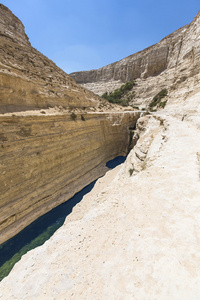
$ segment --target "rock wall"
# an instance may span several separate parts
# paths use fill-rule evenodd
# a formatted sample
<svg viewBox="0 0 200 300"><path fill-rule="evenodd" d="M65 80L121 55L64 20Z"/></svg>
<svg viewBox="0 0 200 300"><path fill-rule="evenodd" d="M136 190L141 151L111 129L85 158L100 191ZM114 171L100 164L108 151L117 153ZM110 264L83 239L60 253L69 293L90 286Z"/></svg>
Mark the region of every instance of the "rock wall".
<svg viewBox="0 0 200 300"><path fill-rule="evenodd" d="M132 80L141 77L146 78L150 76L155 76L159 74L167 68L172 56L172 50L175 44L179 43L181 40L185 31L186 31L188 26L187 25L166 37L158 43L145 49L144 50L129 56L117 62L113 63L101 68L96 70L77 72L71 73L70 76L75 79L79 84L88 83L102 81L106 82L111 80L124 82Z"/></svg>
<svg viewBox="0 0 200 300"><path fill-rule="evenodd" d="M88 89L101 96L105 91L110 92L121 86L124 82L136 79L137 85L134 89L135 93L133 101L134 105L140 105L142 101L144 103L154 96L164 87L166 87L172 90L176 89L178 84L189 78L193 78L195 74L198 74L200 69L200 42L199 38L200 30L200 11L190 24L183 27L174 32L163 39L158 43L144 50L129 56L119 61L96 70L81 72L76 72L69 75L83 86Z"/></svg>
<svg viewBox="0 0 200 300"><path fill-rule="evenodd" d="M125 164L107 173L105 178L100 178L91 192L85 196L81 202L75 206L72 213L67 217L63 226L44 244L27 253L14 267L8 277L3 279L0 285L0 291L3 300L16 299L20 300L33 299L76 299L100 299L179 300L195 300L200 299L200 268L199 243L200 221L200 144L200 131L186 122L164 115L156 113L152 116L147 116L138 120L137 131L140 137L136 146L129 154Z"/></svg>
<svg viewBox="0 0 200 300"><path fill-rule="evenodd" d="M32 47L24 30L23 23L7 8L0 3L0 90L1 94L0 111L0 137L0 243L2 243L17 233L37 218L59 204L67 200L84 187L105 172L105 162L119 155L126 154L129 140L129 126L133 127L139 115L132 113L100 113L115 107L91 92L78 85L72 78L59 68L50 60ZM90 111L98 111L99 113L86 113ZM71 111L76 111L76 115L71 115Z"/></svg>
<svg viewBox="0 0 200 300"><path fill-rule="evenodd" d="M72 78L59 68L50 60L32 47L24 31L24 27L20 20L4 5L0 4L0 88L1 94L0 113L10 112L59 106L66 108L73 109L77 108L82 109L90 109L97 110L102 107L106 108L110 107L107 103L92 93L78 85Z"/></svg>
<svg viewBox="0 0 200 300"><path fill-rule="evenodd" d="M139 115L138 113L128 112L123 113L90 113L82 115L77 114L77 118L73 120L70 114L42 116L0 116L0 180L1 184L0 203L0 244L14 235L37 218L51 209L70 198L88 184L106 172L105 163L109 160L119 155L126 155L129 142L129 128L134 126Z"/></svg>

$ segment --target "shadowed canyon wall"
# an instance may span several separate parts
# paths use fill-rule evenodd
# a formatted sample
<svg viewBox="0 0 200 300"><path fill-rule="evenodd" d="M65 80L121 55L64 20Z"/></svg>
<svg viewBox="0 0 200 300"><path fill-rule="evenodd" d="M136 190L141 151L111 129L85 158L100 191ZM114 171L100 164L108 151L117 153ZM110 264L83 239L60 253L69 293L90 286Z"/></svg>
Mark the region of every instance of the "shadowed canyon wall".
<svg viewBox="0 0 200 300"><path fill-rule="evenodd" d="M91 92L78 85L72 78L59 68L50 60L32 47L24 30L23 23L7 8L0 3L0 114L0 164L0 243L2 243L17 233L37 218L59 204L67 200L88 184L106 172L105 162L119 155L126 155L129 142L129 127L133 127L138 117L137 113L131 113L105 112L116 107ZM42 108L45 110L39 111L34 111Z"/></svg>
<svg viewBox="0 0 200 300"><path fill-rule="evenodd" d="M37 218L51 209L70 198L88 184L106 172L105 163L119 155L126 155L129 142L129 128L134 126L138 117L138 113L129 112L125 113L89 113L84 115L84 117L79 114L74 121L69 114L64 115L42 116L0 116L0 180L1 184L0 203L0 244L14 235Z"/></svg>

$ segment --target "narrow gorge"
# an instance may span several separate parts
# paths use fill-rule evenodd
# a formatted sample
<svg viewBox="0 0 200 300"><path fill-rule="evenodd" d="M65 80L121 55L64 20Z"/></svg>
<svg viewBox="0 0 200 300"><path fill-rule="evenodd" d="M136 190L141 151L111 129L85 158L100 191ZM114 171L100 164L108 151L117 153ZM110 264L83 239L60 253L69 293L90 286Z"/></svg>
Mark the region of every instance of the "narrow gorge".
<svg viewBox="0 0 200 300"><path fill-rule="evenodd" d="M0 201L1 205L0 220L0 244L11 237L44 213L70 198L88 184L104 174L106 170L105 164L109 160L121 155L126 155L128 150L129 140L129 128L134 126L139 116L139 113L128 112L120 113L97 113L77 114L75 121L70 114L50 115L0 116L1 146L1 195ZM84 122L82 119L84 115Z"/></svg>
<svg viewBox="0 0 200 300"><path fill-rule="evenodd" d="M106 170L105 165L107 161L119 155L124 155L128 152L129 140L129 127L134 127L140 113L117 111L113 106L94 94L82 88L52 62L32 47L24 31L23 23L13 15L11 11L1 4L0 9L1 21L0 25L1 35L1 68L0 72L1 96L0 111L4 112L0 117L0 179L1 183L0 206L0 243L2 243L17 233L37 218L51 209L70 198L88 184L104 174Z"/></svg>
<svg viewBox="0 0 200 300"><path fill-rule="evenodd" d="M32 47L25 33L23 23L7 8L0 3L0 87L1 91L0 112L0 180L1 184L0 203L0 245L12 237L36 219L70 198L88 184L98 178L92 190L75 206L62 225L47 242L24 255L8 275L0 283L0 299L6 300L15 299L23 300L32 299L85 299L194 300L200 299L200 142L200 12L191 22L163 39L159 43L110 65L94 70L67 75L52 62ZM130 92L129 106L124 107L111 103L100 97L105 91L109 94L124 83L135 80L135 84ZM128 154L126 162L107 172L106 162L116 157ZM164 105L160 105L159 95L163 96Z"/></svg>

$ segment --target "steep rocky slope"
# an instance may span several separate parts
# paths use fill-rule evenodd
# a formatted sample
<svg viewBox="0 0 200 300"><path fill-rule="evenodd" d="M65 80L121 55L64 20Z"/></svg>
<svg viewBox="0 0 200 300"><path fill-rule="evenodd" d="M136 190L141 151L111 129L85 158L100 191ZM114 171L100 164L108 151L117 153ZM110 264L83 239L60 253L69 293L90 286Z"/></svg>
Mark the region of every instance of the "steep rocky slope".
<svg viewBox="0 0 200 300"><path fill-rule="evenodd" d="M20 20L7 8L0 3L0 89L1 93L0 112L17 111L32 109L45 108L57 106L62 106L70 109L79 108L89 109L91 108L96 110L102 108L106 109L107 103L103 101L98 97L76 84L75 81L59 68L50 60L32 47L24 31L24 27Z"/></svg>
<svg viewBox="0 0 200 300"><path fill-rule="evenodd" d="M135 93L131 103L136 106L144 106L149 103L156 94L163 88L167 88L169 92L169 98L173 94L175 90L182 88L182 84L192 90L199 80L200 60L200 11L190 25L186 25L163 39L158 43L142 51L125 58L120 61L96 70L74 73L70 74L75 80L90 90L100 95L107 91L110 92L122 85L121 83L135 79L138 85L133 88ZM174 100L169 100L168 103L170 103Z"/></svg>
<svg viewBox="0 0 200 300"><path fill-rule="evenodd" d="M124 82L132 80L140 77L145 78L158 75L168 67L171 60L174 59L174 52L176 52L175 65L178 58L178 53L180 49L181 45L180 44L183 38L183 36L188 27L188 26L181 28L165 38L157 44L156 44L145 49L144 50L129 56L119 61L106 66L96 70L76 72L69 74L79 83L89 83L102 81L106 82L111 80ZM177 51L173 51L177 46Z"/></svg>
<svg viewBox="0 0 200 300"><path fill-rule="evenodd" d="M32 47L24 31L24 27L20 20L6 7L0 4L0 86L1 90L0 109L4 114L0 115L0 244L17 233L37 218L59 204L67 200L86 185L105 173L105 163L116 156L126 154L129 143L129 127L133 127L139 115L138 113L117 113L105 112L109 109L115 108L99 97L81 87L51 61Z"/></svg>
<svg viewBox="0 0 200 300"><path fill-rule="evenodd" d="M162 110L142 117L138 120L132 143L135 147L131 150L125 163L98 180L94 188L74 209L71 215L67 217L64 225L42 246L27 253L15 266L7 278L0 283L0 299L93 299L186 300L196 300L200 298L200 257L199 253L200 241L200 126L200 87L199 64L200 18L199 13L190 25L181 29L184 33L177 64L166 69L156 76L137 79L138 104L143 100L148 103L153 95L163 87L167 87L169 91L167 106ZM86 115L86 121L82 121L79 113L77 121L70 121L69 117L61 114L59 124L63 128L65 122L70 123L71 132L78 139L82 137L75 132L81 123L91 122L89 135L92 127L99 128L94 138L96 143L98 134L110 144L109 139L117 134L123 123L122 114L106 114L106 122L103 114L96 114L99 121L94 118L95 113ZM19 127L14 134L14 125L20 117L8 118L4 116L8 129L2 137L5 143L8 137L15 139L19 136ZM29 123L31 118L27 117L24 128L20 132L32 134L33 146L37 146L36 124ZM54 146L57 146L56 137L56 122L52 125ZM100 120L103 120L105 130L101 133L102 123L96 125ZM133 117L133 113L126 113L123 118ZM44 156L39 163L46 168ZM51 118L46 116L49 130ZM31 151L31 147L24 147L23 151ZM60 158L59 163L65 163L65 158ZM28 136L25 141L30 145L31 141ZM34 156L42 157L42 152ZM17 139L17 146L21 142ZM23 162L26 166L26 157ZM33 161L37 166L35 157ZM109 132L113 136L109 138ZM99 153L103 151L103 146Z"/></svg>

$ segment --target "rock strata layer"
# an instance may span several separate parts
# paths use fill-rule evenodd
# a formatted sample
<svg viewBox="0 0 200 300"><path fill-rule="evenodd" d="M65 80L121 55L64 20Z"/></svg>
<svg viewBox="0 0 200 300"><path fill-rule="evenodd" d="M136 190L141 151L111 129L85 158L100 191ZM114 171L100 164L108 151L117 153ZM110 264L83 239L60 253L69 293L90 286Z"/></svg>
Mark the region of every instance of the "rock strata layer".
<svg viewBox="0 0 200 300"><path fill-rule="evenodd" d="M0 197L0 244L17 233L37 218L59 204L67 200L95 179L105 173L105 162L118 155L126 154L129 142L129 127L133 127L138 117L138 113L103 113L89 114L88 111L106 111L115 107L104 100L78 85L73 79L60 69L51 61L31 46L22 23L8 8L0 3L0 90L1 94L0 109L0 125L0 180L1 184Z"/></svg>
<svg viewBox="0 0 200 300"><path fill-rule="evenodd" d="M111 80L116 81L120 80L122 82L130 81L134 79L142 77L146 78L150 76L156 76L167 68L172 58L173 54L172 48L174 50L175 45L179 44L183 37L183 35L186 30L188 26L187 25L182 28L176 31L170 35L166 37L158 43L145 49L144 50L129 56L119 61L106 66L96 70L75 72L70 74L71 77L75 79L79 84L103 81L107 82Z"/></svg>
<svg viewBox="0 0 200 300"><path fill-rule="evenodd" d="M0 3L0 90L1 94L0 113L52 107L59 106L70 109L90 109L95 110L106 109L110 107L108 104L97 96L79 86L72 78L59 68L50 60L32 47L24 31L24 27L20 20L7 8Z"/></svg>
<svg viewBox="0 0 200 300"><path fill-rule="evenodd" d="M105 299L118 299L163 300L174 299L178 300L189 299L194 300L200 298L200 266L199 247L200 215L200 205L199 201L200 193L200 148L199 144L200 132L191 124L171 117L158 115L142 117L138 122L137 131L140 137L135 147L130 153L126 162L116 174L115 170L99 180L91 194L85 196L83 200L77 205L62 227L42 246L29 252L15 266L10 275L0 283L2 299Z"/></svg>
<svg viewBox="0 0 200 300"><path fill-rule="evenodd" d="M135 146L129 154L125 163L98 180L94 188L73 210L61 228L43 245L27 253L14 267L9 276L0 283L0 299L25 299L89 299L190 300L200 299L200 257L199 253L200 241L200 117L200 46L200 14L198 14L190 25L179 30L172 37L171 52L158 52L160 70L165 69L158 75L146 77L146 73L137 79L136 95L138 104L146 105L159 90L168 88L167 104L162 111L149 113L138 119L131 144ZM103 173L105 161L124 152L128 141L129 127L133 128L138 116L133 113L96 113L71 115L61 112L50 116L50 110L44 110L47 115L39 116L33 112L28 117L18 114L1 116L1 166L0 179L4 184L4 192L11 200L21 188L22 197L10 203L3 202L5 197L0 201L6 205L0 211L6 223L11 233L12 221L16 219L15 226L23 226L24 211L28 220L42 210L47 197L50 201L45 205L50 208L54 201L58 203L63 191L69 194L79 185L85 185L90 176L95 177ZM175 58L169 61L167 66L161 63L166 56ZM71 189L65 191L66 180ZM122 79L111 81L117 85ZM155 47L147 49L146 53L150 53ZM2 233L9 234L7 230L2 228ZM25 172L18 171L22 167Z"/></svg>
<svg viewBox="0 0 200 300"><path fill-rule="evenodd" d="M200 67L200 11L190 24L181 28L164 38L158 43L144 50L129 56L119 61L95 70L71 73L70 76L83 86L101 96L105 92L110 92L121 86L125 82L136 79L137 85L133 88L135 92L132 102L135 106L147 104L163 87L169 89L169 92L179 88L179 84L194 76L199 73Z"/></svg>
<svg viewBox="0 0 200 300"><path fill-rule="evenodd" d="M107 161L114 158L119 155L126 155L128 149L130 132L129 127L133 128L140 114L131 112L125 113L93 113L72 115L68 114L59 115L37 116L0 116L0 180L1 184L0 205L0 244L17 233L37 218L56 206L71 198L77 192L100 176L104 174L106 170L105 165Z"/></svg>

